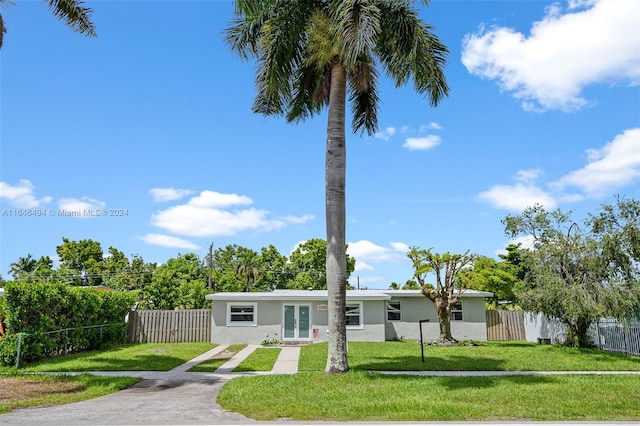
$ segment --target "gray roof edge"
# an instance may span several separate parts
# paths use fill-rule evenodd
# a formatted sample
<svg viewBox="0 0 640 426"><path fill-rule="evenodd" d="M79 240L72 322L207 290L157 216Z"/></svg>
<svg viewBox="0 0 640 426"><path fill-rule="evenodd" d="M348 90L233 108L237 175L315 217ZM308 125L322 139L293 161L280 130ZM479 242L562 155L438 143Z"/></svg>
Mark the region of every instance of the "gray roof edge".
<svg viewBox="0 0 640 426"><path fill-rule="evenodd" d="M243 300L247 301L278 300L319 300L317 301L327 300L328 294L326 290L278 290L270 292L223 292L206 295L206 300ZM389 300L394 297L424 297L420 290L348 290L346 295L348 300ZM471 297L476 298L481 298L492 297L494 293L472 290L464 290L462 294L463 298Z"/></svg>

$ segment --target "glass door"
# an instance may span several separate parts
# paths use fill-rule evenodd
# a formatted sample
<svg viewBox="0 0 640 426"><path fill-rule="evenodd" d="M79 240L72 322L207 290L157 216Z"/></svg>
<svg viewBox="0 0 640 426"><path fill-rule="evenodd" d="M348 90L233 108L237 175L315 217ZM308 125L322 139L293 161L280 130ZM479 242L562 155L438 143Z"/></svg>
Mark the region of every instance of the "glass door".
<svg viewBox="0 0 640 426"><path fill-rule="evenodd" d="M283 307L283 333L282 331L283 340L293 340L300 339L305 340L310 338L311 321L310 316L310 305L294 304L285 304Z"/></svg>

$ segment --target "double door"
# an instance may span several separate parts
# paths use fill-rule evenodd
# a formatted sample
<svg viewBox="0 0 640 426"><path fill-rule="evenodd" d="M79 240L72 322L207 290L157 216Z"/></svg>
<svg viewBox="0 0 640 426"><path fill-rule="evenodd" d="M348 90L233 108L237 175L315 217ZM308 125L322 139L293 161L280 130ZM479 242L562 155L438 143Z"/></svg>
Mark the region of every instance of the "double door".
<svg viewBox="0 0 640 426"><path fill-rule="evenodd" d="M311 336L311 317L310 319L311 310L309 304L285 304L283 307L283 329L282 334L283 340L309 340Z"/></svg>

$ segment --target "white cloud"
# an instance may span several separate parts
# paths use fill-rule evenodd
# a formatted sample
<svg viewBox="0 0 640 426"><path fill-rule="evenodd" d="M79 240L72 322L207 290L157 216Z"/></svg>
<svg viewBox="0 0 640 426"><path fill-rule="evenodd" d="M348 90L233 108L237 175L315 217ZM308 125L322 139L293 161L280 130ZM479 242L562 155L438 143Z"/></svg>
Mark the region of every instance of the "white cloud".
<svg viewBox="0 0 640 426"><path fill-rule="evenodd" d="M529 36L505 27L481 28L478 32L464 36L462 61L470 73L488 79L497 81L502 90L512 92L515 97L523 101L523 107L529 110L541 110L550 109L573 110L581 108L589 102L580 95L585 86L602 83L607 84L616 83L636 85L640 83L640 37L637 37L640 12L640 2L636 0L570 0L568 11L564 12L557 4L547 9L547 14L541 21L534 23ZM589 7L583 10L576 9Z"/></svg>
<svg viewBox="0 0 640 426"><path fill-rule="evenodd" d="M51 202L52 197L46 196L39 199L35 197L34 192L35 187L30 180L21 179L15 187L5 182L0 182L0 198L7 199L11 206L19 208L32 208L39 207Z"/></svg>
<svg viewBox="0 0 640 426"><path fill-rule="evenodd" d="M94 215L86 214L86 212L105 208L106 203L102 201L93 199L85 196L80 199L74 198L63 198L58 201L58 209L70 213L78 213L73 215L73 217L86 218L99 217Z"/></svg>
<svg viewBox="0 0 640 426"><path fill-rule="evenodd" d="M297 216L286 216L282 218L282 220L288 223L298 224L302 224L312 220L316 217L312 214L305 214L307 215Z"/></svg>
<svg viewBox="0 0 640 426"><path fill-rule="evenodd" d="M518 170L515 179L517 183L513 185L495 185L488 190L480 193L477 197L494 205L494 207L501 208L512 211L522 211L526 208L535 204L540 204L549 209L555 208L557 204L556 200L552 194L541 189L535 182L542 172L538 169Z"/></svg>
<svg viewBox="0 0 640 426"><path fill-rule="evenodd" d="M409 250L407 244L395 242L390 244L391 248L382 247L366 240L362 240L348 244L347 253L352 257L356 259L356 267L361 261L369 266L368 263L378 263L391 262L396 263L406 260L406 254Z"/></svg>
<svg viewBox="0 0 640 426"><path fill-rule="evenodd" d="M173 248L182 248L186 249L195 250L199 249L200 247L186 240L177 237L166 235L150 233L140 238L143 242L152 245L156 245L164 247Z"/></svg>
<svg viewBox="0 0 640 426"><path fill-rule="evenodd" d="M578 187L589 196L609 195L618 188L625 186L640 178L640 128L632 128L618 135L601 149L592 149L587 151L588 163L585 167L571 172L552 184L552 186L561 190L568 186Z"/></svg>
<svg viewBox="0 0 640 426"><path fill-rule="evenodd" d="M193 193L194 191L186 189L166 188L153 188L149 191L152 196L154 201L158 202L171 201L177 200Z"/></svg>
<svg viewBox="0 0 640 426"><path fill-rule="evenodd" d="M390 137L392 137L396 132L396 128L392 127L388 127L383 130L375 133L373 137L387 141L388 141Z"/></svg>
<svg viewBox="0 0 640 426"><path fill-rule="evenodd" d="M355 272L368 271L374 270L374 267L370 265L363 261L356 261L355 270Z"/></svg>
<svg viewBox="0 0 640 426"><path fill-rule="evenodd" d="M270 219L268 211L254 208L242 208L254 203L249 197L235 194L226 194L210 191L203 191L198 195L192 198L184 204L173 206L155 213L152 217L152 224L168 233L177 235L197 237L232 236L240 232L249 230L256 231L268 231L282 228L288 223L303 223L314 218L314 215L289 216L279 219ZM232 209L235 205L241 208Z"/></svg>
<svg viewBox="0 0 640 426"><path fill-rule="evenodd" d="M444 128L438 123L436 122L430 122L428 125L424 125L424 124L419 127L419 132L422 133L426 132L428 130L440 130Z"/></svg>
<svg viewBox="0 0 640 426"><path fill-rule="evenodd" d="M188 203L191 206L205 208L224 208L236 205L249 205L253 204L253 200L246 196L242 196L235 194L224 194L212 191L205 191L207 190L201 192L198 196L192 198Z"/></svg>
<svg viewBox="0 0 640 426"><path fill-rule="evenodd" d="M413 137L407 138L403 147L404 147L410 150L428 150L435 147L441 143L441 138L436 135L428 135L423 137Z"/></svg>

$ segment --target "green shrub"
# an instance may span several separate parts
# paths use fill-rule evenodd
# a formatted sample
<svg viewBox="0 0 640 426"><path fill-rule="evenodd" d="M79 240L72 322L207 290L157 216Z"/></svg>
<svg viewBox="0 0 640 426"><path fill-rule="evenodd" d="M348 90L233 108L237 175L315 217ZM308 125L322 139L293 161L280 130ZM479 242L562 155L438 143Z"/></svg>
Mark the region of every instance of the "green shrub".
<svg viewBox="0 0 640 426"><path fill-rule="evenodd" d="M31 361L68 352L100 348L104 344L109 343L122 342L126 333L124 319L137 298L137 294L132 292L123 293L119 292L99 291L92 288L76 287L61 283L25 283L15 282L7 285L5 289L7 334L4 338L9 342L0 345L0 361L6 364L14 363L17 346L17 333L25 333L21 350L21 360ZM82 326L104 325L102 328L82 328ZM64 330L56 333L48 333L57 330Z"/></svg>

